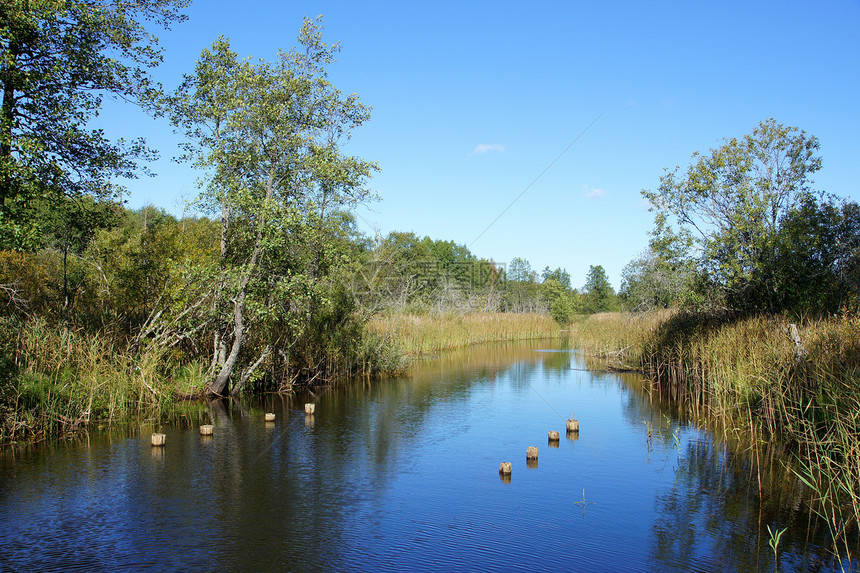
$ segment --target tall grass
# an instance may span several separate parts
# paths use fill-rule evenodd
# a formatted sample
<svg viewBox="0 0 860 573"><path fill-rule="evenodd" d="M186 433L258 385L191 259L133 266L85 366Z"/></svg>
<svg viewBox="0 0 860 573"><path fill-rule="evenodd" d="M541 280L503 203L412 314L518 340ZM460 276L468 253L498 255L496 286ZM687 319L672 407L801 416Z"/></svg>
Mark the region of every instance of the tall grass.
<svg viewBox="0 0 860 573"><path fill-rule="evenodd" d="M442 350L463 347L484 342L521 340L553 337L558 335L560 328L554 320L546 315L533 313L526 314L474 312L476 313L408 314L397 313L376 316L368 323L368 330L400 347L401 351L408 355L417 355L433 353Z"/></svg>
<svg viewBox="0 0 860 573"><path fill-rule="evenodd" d="M860 316L847 314L797 323L801 344L798 348L789 333L790 318L782 316L756 316L740 318L727 315L672 312L636 318L620 314L589 317L573 323L570 328L573 342L594 353L600 353L627 365L636 363L649 378L653 389L676 400L700 414L719 421L728 432L743 431L760 441L776 438L789 445L798 461L798 476L818 494L816 510L827 519L835 538L849 555L854 548L847 540L855 534L860 517Z"/></svg>
<svg viewBox="0 0 860 573"><path fill-rule="evenodd" d="M80 430L92 423L159 417L173 408L177 395L193 393L202 387L204 370L195 364L180 365L168 351L156 346L148 346L133 350L117 344L114 337L89 333L69 327L50 325L39 319L21 321L8 317L0 322L0 334L5 340L5 350L11 358L4 367L2 395L4 419L0 427L0 441L21 439L36 440Z"/></svg>

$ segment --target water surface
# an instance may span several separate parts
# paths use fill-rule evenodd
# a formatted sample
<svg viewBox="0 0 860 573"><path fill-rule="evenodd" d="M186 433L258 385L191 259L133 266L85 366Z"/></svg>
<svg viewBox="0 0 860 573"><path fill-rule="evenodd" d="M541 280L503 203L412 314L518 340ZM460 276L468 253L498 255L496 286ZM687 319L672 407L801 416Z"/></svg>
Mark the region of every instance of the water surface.
<svg viewBox="0 0 860 573"><path fill-rule="evenodd" d="M420 362L406 378L348 385L316 395L214 404L182 423L158 428L168 436L165 448L150 447L150 428L89 434L87 438L24 451L5 450L0 459L0 570L369 571L773 571L776 564L765 526L787 529L779 550L780 571L839 570L830 553L826 527L809 516L800 483L777 460L767 464L679 418L669 408L655 404L637 377L587 370L579 353L546 342L475 347ZM580 435L566 438L564 421L572 416L580 421ZM531 445L540 447L537 467L528 467L524 452ZM501 479L497 469L503 460L514 463L510 481ZM197 425L214 422L214 437L200 437ZM548 429L562 432L557 448L547 442ZM306 400L316 403L316 414L308 418L301 409ZM265 411L277 413L273 424L263 422Z"/></svg>

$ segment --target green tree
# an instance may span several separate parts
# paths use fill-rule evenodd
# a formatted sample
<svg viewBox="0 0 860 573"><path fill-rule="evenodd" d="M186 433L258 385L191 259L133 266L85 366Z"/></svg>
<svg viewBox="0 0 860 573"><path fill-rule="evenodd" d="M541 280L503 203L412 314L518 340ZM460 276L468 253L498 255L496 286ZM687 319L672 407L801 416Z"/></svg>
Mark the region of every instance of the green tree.
<svg viewBox="0 0 860 573"><path fill-rule="evenodd" d="M583 306L583 310L587 313L607 312L616 309L616 295L602 266L597 266L590 266L584 287Z"/></svg>
<svg viewBox="0 0 860 573"><path fill-rule="evenodd" d="M571 286L570 275L565 269L559 267L554 270L551 270L548 265L542 272L541 276L544 282L545 281L553 279L559 282L565 289L570 290Z"/></svg>
<svg viewBox="0 0 860 573"><path fill-rule="evenodd" d="M580 311L578 295L565 286L557 278L548 278L541 285L543 296L547 303L550 315L562 326L568 324L575 314Z"/></svg>
<svg viewBox="0 0 860 573"><path fill-rule="evenodd" d="M716 302L741 310L767 308L774 311L780 306L775 272L781 224L788 214L814 195L809 177L821 167L818 140L795 128L783 126L768 118L742 139L730 139L706 156L696 153L684 176L678 174L679 169L664 174L656 191L642 191L662 217L673 217L682 234L690 237L699 256L699 266L714 289Z"/></svg>
<svg viewBox="0 0 860 573"><path fill-rule="evenodd" d="M841 308L848 305L856 306L860 276L860 206L855 202L832 199L818 201L811 197L804 200L800 206L790 211L782 222L775 246L776 254L766 271L778 287L773 296L778 309L808 315L837 312Z"/></svg>
<svg viewBox="0 0 860 573"><path fill-rule="evenodd" d="M523 282L534 282L534 275L530 264L528 260L516 256L511 262L508 268L507 275L508 280Z"/></svg>
<svg viewBox="0 0 860 573"><path fill-rule="evenodd" d="M321 294L315 288L317 279L310 267L333 254L319 251L320 242L313 238L319 233L328 208L349 206L371 196L364 184L376 165L360 158L342 155L341 146L354 129L369 118L369 111L354 94L345 96L328 81L327 71L340 47L324 45L318 22L306 19L299 33L300 48L280 52L276 63L240 61L223 36L202 53L194 74L187 77L171 100L171 119L189 138L185 156L206 172L207 177L200 203L221 216L221 254L217 271L214 363L217 373L209 387L210 393L222 395L238 363L245 366L232 389L236 393L276 347L291 344L280 335L299 331L309 312L308 299ZM255 341L252 354L245 346L249 340Z"/></svg>
<svg viewBox="0 0 860 573"><path fill-rule="evenodd" d="M547 306L540 296L540 284L537 279L538 275L532 268L528 260L516 256L510 263L507 272L507 279L503 301L504 307L507 311L520 313L527 312L542 312L547 310Z"/></svg>
<svg viewBox="0 0 860 573"><path fill-rule="evenodd" d="M619 296L626 308L635 311L644 311L692 302L695 291L695 265L690 253L690 243L688 236L675 234L666 226L663 214L657 214L655 229L651 234L648 250L637 258L629 262L622 270L621 288Z"/></svg>
<svg viewBox="0 0 860 573"><path fill-rule="evenodd" d="M33 249L41 245L41 204L58 205L66 198L88 195L98 199L116 199L122 191L115 178L137 176L139 160L153 157L141 139L111 141L102 130L89 127L88 122L98 115L103 98L108 95L140 104L150 100L156 89L147 72L162 61L156 40L145 23L153 22L166 28L183 17L180 12L189 0L131 0L120 3L107 0L6 0L0 4L0 222L0 248Z"/></svg>

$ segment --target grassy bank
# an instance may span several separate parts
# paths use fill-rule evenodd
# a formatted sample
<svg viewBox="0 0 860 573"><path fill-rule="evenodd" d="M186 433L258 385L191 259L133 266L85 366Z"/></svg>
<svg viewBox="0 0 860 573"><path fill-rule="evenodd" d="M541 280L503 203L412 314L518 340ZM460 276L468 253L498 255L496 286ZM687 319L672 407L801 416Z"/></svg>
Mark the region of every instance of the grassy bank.
<svg viewBox="0 0 860 573"><path fill-rule="evenodd" d="M156 346L133 349L117 346L110 335L96 335L72 328L51 326L38 319L21 321L6 317L0 324L4 358L0 368L0 416L0 442L16 440L35 441L51 436L58 436L81 430L94 423L116 421L132 421L169 415L179 395L194 393L202 389L204 373L197 363L181 365L165 350Z"/></svg>
<svg viewBox="0 0 860 573"><path fill-rule="evenodd" d="M690 409L720 421L726 431L744 431L762 441L776 437L791 446L799 461L798 477L817 492L822 505L817 509L827 516L836 538L847 539L841 534L855 529L860 519L860 317L850 314L797 323L798 346L790 331L791 319L779 316L763 316L738 319L723 315L690 314L677 312L634 317L620 314L601 315L580 319L569 326L574 343L621 366L639 366L650 378L655 388L688 405Z"/></svg>
<svg viewBox="0 0 860 573"><path fill-rule="evenodd" d="M553 337L559 335L559 325L551 318L543 314L483 313L478 312L462 314L456 313L432 314L400 314L380 315L373 318L368 325L370 331L398 346L404 354L419 355L486 342L523 340Z"/></svg>

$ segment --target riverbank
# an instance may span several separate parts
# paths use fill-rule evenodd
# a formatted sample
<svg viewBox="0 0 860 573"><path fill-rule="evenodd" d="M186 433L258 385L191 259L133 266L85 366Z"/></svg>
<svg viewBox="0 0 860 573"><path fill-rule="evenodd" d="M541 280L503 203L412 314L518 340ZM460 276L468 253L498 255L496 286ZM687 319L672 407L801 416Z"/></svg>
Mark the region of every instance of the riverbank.
<svg viewBox="0 0 860 573"><path fill-rule="evenodd" d="M50 323L38 318L24 319L5 317L0 323L0 442L37 441L79 432L93 425L156 419L169 419L185 398L204 395L209 377L207 366L172 349L145 343L132 347L121 343L109 332L102 333ZM402 371L404 358L487 342L557 337L560 327L550 318L541 314L452 313L437 315L396 314L376 317L367 325L360 351L364 371L382 375Z"/></svg>
<svg viewBox="0 0 860 573"><path fill-rule="evenodd" d="M654 389L663 392L703 414L719 420L725 429L740 429L764 441L777 437L795 450L800 469L798 477L816 491L836 537L855 529L860 519L860 316L848 314L796 323L784 316L733 318L727 315L668 312L640 316L612 314L578 318L569 327L572 344L607 359L613 367L641 369L650 379Z"/></svg>
<svg viewBox="0 0 860 573"><path fill-rule="evenodd" d="M0 323L3 357L0 363L0 443L12 441L37 441L50 437L58 437L85 429L91 424L168 417L182 397L200 394L205 384L205 369L197 362L180 362L178 354L157 345L146 345L134 349L118 346L113 337L62 326L50 325L40 319L20 320L6 316Z"/></svg>
<svg viewBox="0 0 860 573"><path fill-rule="evenodd" d="M535 313L497 313L476 312L470 313L412 314L395 313L373 317L368 324L368 330L395 345L398 350L409 357L433 353L443 350L459 348L481 343L523 340L557 337L560 331L559 324L547 315Z"/></svg>

